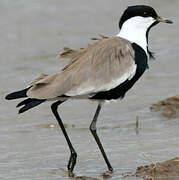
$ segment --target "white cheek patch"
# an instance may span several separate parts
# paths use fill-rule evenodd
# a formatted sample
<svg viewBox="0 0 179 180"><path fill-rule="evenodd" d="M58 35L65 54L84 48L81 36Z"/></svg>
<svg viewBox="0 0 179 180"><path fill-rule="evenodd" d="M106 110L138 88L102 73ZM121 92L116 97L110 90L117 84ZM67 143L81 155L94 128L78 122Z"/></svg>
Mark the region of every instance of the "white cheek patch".
<svg viewBox="0 0 179 180"><path fill-rule="evenodd" d="M128 40L129 41L133 43L135 43L142 47L145 51L147 55L148 54L147 47L147 43L146 34L147 30L155 21L155 19L151 17L145 17L137 16L129 19L123 24L121 30L117 35L119 37L121 37Z"/></svg>

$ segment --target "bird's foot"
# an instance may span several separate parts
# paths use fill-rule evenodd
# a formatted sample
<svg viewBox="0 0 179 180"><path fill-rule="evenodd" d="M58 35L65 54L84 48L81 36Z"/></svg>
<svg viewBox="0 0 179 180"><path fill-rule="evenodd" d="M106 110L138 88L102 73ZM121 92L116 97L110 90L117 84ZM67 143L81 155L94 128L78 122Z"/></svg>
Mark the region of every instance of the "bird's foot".
<svg viewBox="0 0 179 180"><path fill-rule="evenodd" d="M72 150L71 155L69 159L69 161L67 167L69 172L69 176L72 177L74 177L73 170L76 163L77 155L77 154L74 150L73 152Z"/></svg>

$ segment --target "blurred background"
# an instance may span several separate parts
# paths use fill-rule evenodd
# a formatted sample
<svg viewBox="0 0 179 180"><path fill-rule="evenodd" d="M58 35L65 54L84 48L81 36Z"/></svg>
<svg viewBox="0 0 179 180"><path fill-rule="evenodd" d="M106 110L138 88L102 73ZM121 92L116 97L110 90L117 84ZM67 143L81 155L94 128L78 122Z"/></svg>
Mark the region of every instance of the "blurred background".
<svg viewBox="0 0 179 180"><path fill-rule="evenodd" d="M149 49L155 52L156 60L149 62L149 69L144 75L127 94L124 100L111 103L105 105L100 115L98 123L98 132L111 163L115 170L114 175L110 178L119 180L125 172L134 172L138 166L150 163L148 159L155 161L166 160L177 156L179 147L179 122L177 118L171 120L161 117L159 113L151 112L149 108L152 104L162 99L178 94L179 84L179 54L178 50L179 44L179 25L178 21L179 13L178 9L179 5L179 0L137 0L133 1L111 0L99 0L95 1L81 0L33 0L29 1L21 0L0 0L0 35L1 39L0 48L1 60L0 70L1 74L0 79L1 84L0 93L1 100L0 105L0 179L34 179L38 180L45 179L68 179L67 174L65 172L67 163L69 156L69 150L62 134L50 110L50 103L46 103L23 114L18 115L16 107L17 101L8 102L4 100L5 95L15 90L24 89L31 81L42 73L48 74L57 72L64 67L68 60L60 61L55 60L57 56L63 49L63 47L70 47L76 49L86 46L93 41L89 38L96 37L100 34L109 36L113 36L117 34L119 30L118 26L119 18L127 6L138 4L144 4L152 6L157 11L159 15L175 21L173 25L163 24L159 24L151 30L149 40ZM69 101L64 104L58 109L66 126L69 134L78 154L78 160L74 172L78 175L82 175L100 178L100 175L107 170L106 165L88 128L96 109L97 103L82 100L84 101ZM139 119L139 128L136 132L136 118Z"/></svg>

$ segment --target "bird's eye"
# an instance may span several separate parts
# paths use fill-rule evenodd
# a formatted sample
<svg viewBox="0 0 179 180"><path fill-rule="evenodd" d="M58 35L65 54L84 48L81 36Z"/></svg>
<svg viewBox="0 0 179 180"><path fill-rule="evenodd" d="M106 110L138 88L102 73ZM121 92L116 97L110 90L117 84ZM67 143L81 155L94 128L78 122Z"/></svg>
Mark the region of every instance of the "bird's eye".
<svg viewBox="0 0 179 180"><path fill-rule="evenodd" d="M144 11L142 14L143 17L146 17L147 15L146 11L145 13Z"/></svg>

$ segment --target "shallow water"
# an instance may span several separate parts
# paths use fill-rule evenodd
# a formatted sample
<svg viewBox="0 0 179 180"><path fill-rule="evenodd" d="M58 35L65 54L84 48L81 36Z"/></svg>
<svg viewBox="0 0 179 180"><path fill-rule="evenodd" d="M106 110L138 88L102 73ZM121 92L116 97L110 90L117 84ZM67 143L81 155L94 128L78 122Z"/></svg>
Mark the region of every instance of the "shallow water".
<svg viewBox="0 0 179 180"><path fill-rule="evenodd" d="M50 110L50 103L46 103L21 115L17 115L17 109L15 108L17 101L8 102L4 100L4 96L9 92L23 88L25 86L41 73L53 73L58 71L65 65L65 61L58 62L55 59L57 55L65 46L77 49L86 45L91 42L90 38L95 37L99 34L110 35L118 34L118 20L123 10L129 5L134 4L127 1L115 1L104 0L96 1L78 0L74 1L70 0L55 0L51 1L43 0L34 0L28 1L20 0L16 1L10 0L2 0L0 3L0 18L1 26L0 30L1 40L0 46L1 60L0 72L1 70L0 109L0 179L16 179L21 180L34 179L38 180L45 179L69 179L66 172L66 166L69 156L69 151L63 136ZM177 19L179 15L178 9L179 5L179 0L151 0L146 2L157 9L161 16L170 18L176 23L172 25L161 24L151 30L150 37L150 49L156 52L156 61L149 61L150 68L130 92L129 92L124 100L104 105L98 121L98 132L109 158L115 170L111 178L115 180L121 179L123 173L134 172L138 166L151 163L152 162L166 160L178 156L179 146L179 123L178 119L170 120L163 118L158 113L150 112L149 108L151 104L157 102L158 100L178 94L179 84L178 78L179 56L178 50L179 44L179 24ZM78 160L74 171L77 176L81 175L91 177L102 178L100 175L106 171L106 166L94 140L88 129L90 123L95 111L97 103L85 101L70 101L62 105L59 110L66 125L67 129L78 155ZM137 132L135 126L136 121L136 117L139 117L139 128ZM144 4L144 1L136 0L135 4ZM131 177L130 179L139 179Z"/></svg>

